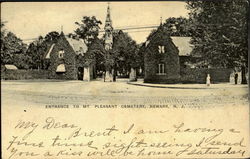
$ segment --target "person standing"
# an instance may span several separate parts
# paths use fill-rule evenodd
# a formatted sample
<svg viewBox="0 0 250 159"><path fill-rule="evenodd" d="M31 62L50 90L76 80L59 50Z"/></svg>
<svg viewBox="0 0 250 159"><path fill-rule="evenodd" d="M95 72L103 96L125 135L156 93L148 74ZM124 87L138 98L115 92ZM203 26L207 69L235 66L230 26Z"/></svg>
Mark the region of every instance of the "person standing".
<svg viewBox="0 0 250 159"><path fill-rule="evenodd" d="M210 79L210 74L207 74L206 82L207 86L210 86L210 82L211 84Z"/></svg>

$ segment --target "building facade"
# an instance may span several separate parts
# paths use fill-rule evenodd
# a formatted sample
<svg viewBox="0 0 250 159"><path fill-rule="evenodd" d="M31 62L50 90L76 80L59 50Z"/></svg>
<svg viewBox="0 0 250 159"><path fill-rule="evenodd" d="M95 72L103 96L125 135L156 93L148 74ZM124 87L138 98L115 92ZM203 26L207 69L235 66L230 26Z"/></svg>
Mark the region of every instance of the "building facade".
<svg viewBox="0 0 250 159"><path fill-rule="evenodd" d="M48 69L49 71L49 78L52 79L78 80L77 79L89 81L89 80L93 79L94 71L94 65L92 64L82 64L85 63L77 60L82 60L76 57L82 55L83 56L87 53L88 49L87 45L85 44L83 40L79 40L73 39L64 35L62 31L57 42L52 44L49 49L45 56L46 61L48 59L50 64Z"/></svg>
<svg viewBox="0 0 250 159"><path fill-rule="evenodd" d="M206 78L209 74L211 78L211 83L230 82L230 74L233 70L229 68L209 68L205 67L200 56L192 54L193 46L190 42L192 37L173 37L164 32L164 29L161 25L154 33L150 35L148 39L141 48L144 55L144 82L147 83L202 83L206 83Z"/></svg>
<svg viewBox="0 0 250 159"><path fill-rule="evenodd" d="M170 36L164 32L162 24L155 32L151 34L151 35L146 42L144 47L144 82L149 83L176 83L178 80L179 82L180 74L179 53L178 49L174 44Z"/></svg>

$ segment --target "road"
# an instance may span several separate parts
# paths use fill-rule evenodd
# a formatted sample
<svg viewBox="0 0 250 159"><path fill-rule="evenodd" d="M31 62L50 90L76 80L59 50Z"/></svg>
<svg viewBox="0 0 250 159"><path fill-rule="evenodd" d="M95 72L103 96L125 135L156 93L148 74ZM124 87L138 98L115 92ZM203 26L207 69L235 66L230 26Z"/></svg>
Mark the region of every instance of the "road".
<svg viewBox="0 0 250 159"><path fill-rule="evenodd" d="M211 107L215 106L236 105L248 105L248 87L244 85L220 84L212 85L208 87L204 85L167 85L167 88L147 87L128 84L126 80L119 80L113 83L100 81L93 81L89 82L79 81L35 81L1 81L2 104L36 104L40 105L53 104L79 104L94 105L98 104L107 105L111 103L120 105L122 104L155 105L163 105L183 107L201 108L209 106Z"/></svg>

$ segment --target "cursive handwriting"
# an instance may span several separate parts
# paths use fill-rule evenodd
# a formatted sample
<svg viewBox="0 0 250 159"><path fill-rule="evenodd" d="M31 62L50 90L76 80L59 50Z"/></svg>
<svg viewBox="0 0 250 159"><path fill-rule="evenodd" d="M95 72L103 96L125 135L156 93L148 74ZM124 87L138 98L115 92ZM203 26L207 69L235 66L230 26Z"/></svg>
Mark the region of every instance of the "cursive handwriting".
<svg viewBox="0 0 250 159"><path fill-rule="evenodd" d="M164 125L159 129L155 129L148 127L144 128L143 126L132 123L126 127L114 124L108 127L101 126L98 130L87 128L82 125L78 125L74 123L67 123L62 120L59 120L52 117L48 117L43 122L27 121L21 120L16 123L13 128L15 130L8 142L5 149L9 159L16 158L45 158L49 157L56 158L78 157L82 158L86 157L97 158L101 157L112 158L127 158L139 157L144 158L152 158L167 157L171 158L186 157L199 157L207 155L212 156L231 157L245 157L247 148L245 138L245 137L241 135L241 132L235 128L226 129L209 127L195 127L188 125L185 123L178 123L171 125ZM234 138L229 138L224 135L232 135Z"/></svg>

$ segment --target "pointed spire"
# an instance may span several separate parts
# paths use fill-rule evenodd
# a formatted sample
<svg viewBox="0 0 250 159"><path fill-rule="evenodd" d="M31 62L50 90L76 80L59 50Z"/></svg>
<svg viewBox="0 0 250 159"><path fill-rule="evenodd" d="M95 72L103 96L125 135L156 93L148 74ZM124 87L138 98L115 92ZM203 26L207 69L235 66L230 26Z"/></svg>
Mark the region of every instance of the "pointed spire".
<svg viewBox="0 0 250 159"><path fill-rule="evenodd" d="M107 30L113 30L112 25L111 15L110 10L110 4L108 1L107 13L106 18L105 25L104 29Z"/></svg>
<svg viewBox="0 0 250 159"><path fill-rule="evenodd" d="M162 25L162 17L160 17L160 25Z"/></svg>
<svg viewBox="0 0 250 159"><path fill-rule="evenodd" d="M106 21L107 22L111 22L110 9L110 2L108 2L107 12Z"/></svg>
<svg viewBox="0 0 250 159"><path fill-rule="evenodd" d="M113 39L113 35L112 35L113 33L112 20L111 21L110 7L108 2L107 13L104 29L105 31L105 49L108 50L112 49Z"/></svg>
<svg viewBox="0 0 250 159"><path fill-rule="evenodd" d="M61 25L61 32L63 32L63 25Z"/></svg>

